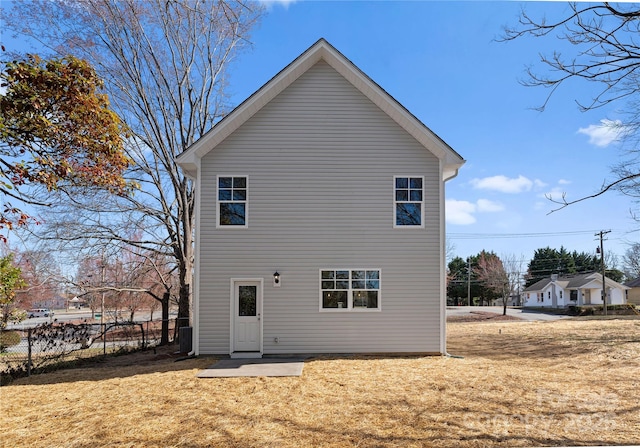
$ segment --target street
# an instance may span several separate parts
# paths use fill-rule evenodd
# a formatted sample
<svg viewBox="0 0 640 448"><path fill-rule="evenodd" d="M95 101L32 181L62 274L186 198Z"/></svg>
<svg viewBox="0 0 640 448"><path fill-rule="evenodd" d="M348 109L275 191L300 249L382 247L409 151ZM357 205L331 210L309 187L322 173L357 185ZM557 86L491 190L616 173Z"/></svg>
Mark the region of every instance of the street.
<svg viewBox="0 0 640 448"><path fill-rule="evenodd" d="M56 322L66 322L78 320L82 321L86 319L89 320L93 317L91 310L86 308L79 310L54 310L54 315L49 317L33 318L29 318L19 323L11 323L7 325L7 329L23 330L29 328L45 323ZM150 312L147 310L142 310L135 313L134 320L138 322L143 322L150 319ZM105 312L105 321L109 322L113 321L113 313ZM124 314L118 317L118 321L127 320L128 316ZM154 312L154 319L160 318L160 312ZM99 311L97 311L96 322L100 322ZM176 314L172 313L173 317Z"/></svg>
<svg viewBox="0 0 640 448"><path fill-rule="evenodd" d="M550 321L570 318L571 316L552 314L539 311L519 308L513 308L507 307L507 314L524 320L533 321ZM447 316L463 316L475 312L486 312L498 314L503 314L503 306L446 306L446 312Z"/></svg>

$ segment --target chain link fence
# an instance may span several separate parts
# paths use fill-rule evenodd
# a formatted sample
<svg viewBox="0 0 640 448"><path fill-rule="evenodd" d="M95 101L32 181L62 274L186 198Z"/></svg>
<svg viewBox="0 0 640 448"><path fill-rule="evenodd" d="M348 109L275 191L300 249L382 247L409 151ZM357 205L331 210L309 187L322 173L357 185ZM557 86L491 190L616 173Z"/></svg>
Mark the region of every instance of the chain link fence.
<svg viewBox="0 0 640 448"><path fill-rule="evenodd" d="M178 329L189 324L181 324L178 319L135 322L79 323L52 322L25 328L4 330L0 331L0 384L5 384L15 378L56 369L75 364L85 360L102 357L106 355L145 349L157 346L163 343L168 344L176 342L179 334ZM163 321L168 330L163 341L162 334Z"/></svg>

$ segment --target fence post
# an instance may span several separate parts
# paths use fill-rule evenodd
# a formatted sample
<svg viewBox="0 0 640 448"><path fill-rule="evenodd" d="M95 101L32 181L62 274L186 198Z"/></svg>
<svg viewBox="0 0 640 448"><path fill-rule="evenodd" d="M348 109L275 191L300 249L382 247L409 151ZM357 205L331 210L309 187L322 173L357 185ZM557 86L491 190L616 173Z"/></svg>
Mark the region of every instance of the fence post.
<svg viewBox="0 0 640 448"><path fill-rule="evenodd" d="M142 336L142 348L144 349L146 347L145 342L145 334L143 322L139 324L141 330Z"/></svg>
<svg viewBox="0 0 640 448"><path fill-rule="evenodd" d="M28 343L28 351L27 370L27 376L31 376L32 355L32 329L28 327L28 333L27 337Z"/></svg>

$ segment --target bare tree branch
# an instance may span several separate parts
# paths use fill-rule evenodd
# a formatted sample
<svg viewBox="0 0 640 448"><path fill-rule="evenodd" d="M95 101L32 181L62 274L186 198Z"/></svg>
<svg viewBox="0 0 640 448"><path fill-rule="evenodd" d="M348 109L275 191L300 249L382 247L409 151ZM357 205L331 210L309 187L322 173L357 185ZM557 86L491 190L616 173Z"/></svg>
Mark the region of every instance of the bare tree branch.
<svg viewBox="0 0 640 448"><path fill-rule="evenodd" d="M103 78L114 108L132 131L133 137L127 142L126 151L135 164L125 177L140 186L135 194L127 197L112 197L95 190L87 190L81 199L70 200L64 193L53 195L51 210L44 215L45 224L36 231L51 243L57 241L69 248L86 250L92 246L107 243L122 247L128 246L173 258L180 287L180 318L189 317L190 290L193 262L194 187L175 164L175 158L207 131L229 110L225 94L229 64L249 41L249 33L262 14L261 4L231 0L215 1L178 0L169 2L162 0L34 0L30 2L16 2L7 17L8 29L32 37L57 53L72 53L89 61Z"/></svg>
<svg viewBox="0 0 640 448"><path fill-rule="evenodd" d="M547 215L563 209L568 206L590 199L600 196L610 190L624 183L634 179L640 178L640 173L636 174L633 174L626 176L608 184L602 186L599 191L591 195L585 196L575 200L571 201L566 201L566 193L562 194L562 200L555 200L550 194L545 194L545 197L552 202L561 205L561 207L554 209L547 213Z"/></svg>
<svg viewBox="0 0 640 448"><path fill-rule="evenodd" d="M623 125L625 129L620 138L623 142L633 146L626 159L612 169L617 178L613 181L603 184L597 192L568 202L564 193L559 201L547 195L548 199L561 206L548 213L552 213L582 201L594 198L612 190L634 197L640 197L640 184L636 181L640 176L640 164L638 158L638 131L640 127L640 115L638 111L640 83L640 7L636 4L613 4L606 2L602 4L574 3L569 4L570 12L557 20L549 21L545 18L535 19L522 7L518 26L505 28L502 37L498 40L504 42L527 37L543 38L552 37L569 43L574 53L568 56L556 50L551 55L539 54L542 69L527 67L527 78L520 82L526 86L542 87L550 89L543 102L537 109L543 111L558 88L571 80L585 80L597 87L588 102L581 98L575 99L580 111L591 111L623 100L628 103L622 110L626 117Z"/></svg>

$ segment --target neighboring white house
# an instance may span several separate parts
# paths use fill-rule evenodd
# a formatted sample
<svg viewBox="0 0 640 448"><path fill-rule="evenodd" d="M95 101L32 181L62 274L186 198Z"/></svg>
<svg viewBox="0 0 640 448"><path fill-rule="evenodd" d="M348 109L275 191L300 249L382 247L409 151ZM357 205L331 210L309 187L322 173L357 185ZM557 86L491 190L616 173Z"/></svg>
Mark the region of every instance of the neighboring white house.
<svg viewBox="0 0 640 448"><path fill-rule="evenodd" d="M516 306L521 306L521 302L523 297L521 294L511 294L508 300L507 301L507 306L518 307ZM497 298L499 299L492 299L491 304L493 306L504 306L504 303L502 298Z"/></svg>
<svg viewBox="0 0 640 448"><path fill-rule="evenodd" d="M635 305L640 307L640 277L635 279L627 282L624 285L630 288L627 292L627 302Z"/></svg>
<svg viewBox="0 0 640 448"><path fill-rule="evenodd" d="M602 276L599 272L579 275L560 277L554 274L549 278L543 279L524 289L524 305L532 307L545 307L560 308L572 305L576 306L593 305L602 305ZM626 303L626 290L631 289L606 277L606 286L607 304L613 305Z"/></svg>
<svg viewBox="0 0 640 448"><path fill-rule="evenodd" d="M177 158L178 165L196 182L195 271L193 298L195 354L228 354L234 357L259 357L264 354L382 352L445 353L445 181L454 177L465 160L325 40L320 39Z"/></svg>

